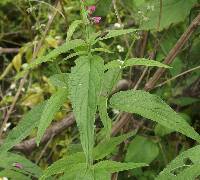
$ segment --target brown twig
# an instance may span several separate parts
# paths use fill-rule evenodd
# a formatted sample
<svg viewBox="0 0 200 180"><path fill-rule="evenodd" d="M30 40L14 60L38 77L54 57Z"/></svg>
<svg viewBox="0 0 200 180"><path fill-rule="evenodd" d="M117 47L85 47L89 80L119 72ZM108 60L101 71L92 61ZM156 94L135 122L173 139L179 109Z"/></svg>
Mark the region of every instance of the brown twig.
<svg viewBox="0 0 200 180"><path fill-rule="evenodd" d="M181 73L165 81L161 83L156 86L155 87L155 88L160 87L166 84L167 83L171 82L172 80L176 80L175 79L180 77L186 74L196 70L200 69L200 66L199 66L192 68Z"/></svg>
<svg viewBox="0 0 200 180"><path fill-rule="evenodd" d="M195 19L192 22L188 28L182 35L175 45L174 46L170 51L166 57L163 63L168 65L172 63L175 58L185 44L189 39L194 32L196 30L200 23L200 12ZM147 82L144 89L147 91L151 90L155 85L158 81L165 71L165 69L163 68L159 68L154 74L152 78Z"/></svg>
<svg viewBox="0 0 200 180"><path fill-rule="evenodd" d="M17 53L19 52L19 48L4 48L0 47L0 54L4 54Z"/></svg>
<svg viewBox="0 0 200 180"><path fill-rule="evenodd" d="M47 143L52 136L52 134L56 135L62 132L67 128L71 126L75 123L75 119L72 113L67 116L69 117L67 117L61 121L55 123L50 127L47 129L40 143L40 144L44 144ZM26 140L15 146L14 147L13 149L19 151L20 151L26 154L33 151L37 146L36 141L35 143L35 138L31 138L31 139Z"/></svg>

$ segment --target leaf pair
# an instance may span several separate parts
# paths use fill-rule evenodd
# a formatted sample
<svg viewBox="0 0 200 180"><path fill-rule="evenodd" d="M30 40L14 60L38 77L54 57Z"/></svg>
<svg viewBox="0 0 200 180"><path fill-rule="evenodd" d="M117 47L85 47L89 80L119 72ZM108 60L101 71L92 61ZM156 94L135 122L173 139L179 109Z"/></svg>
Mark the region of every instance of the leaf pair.
<svg viewBox="0 0 200 180"><path fill-rule="evenodd" d="M103 161L92 166L91 166L89 171L88 172L87 165L85 162L85 158L84 153L80 152L79 153L75 153L59 160L54 163L44 171L44 173L40 179L41 180L43 180L53 175L58 174L65 172L64 176L60 178L63 179L72 179L72 180L80 178L83 179L87 179L89 176L92 180L95 176L96 179L108 180L110 177L111 173L139 167L146 166L146 164L142 163L121 163L113 161ZM109 141L103 141L96 146L93 151L93 156L94 160L99 160L104 158L115 150L116 146L122 142L126 139L136 134L133 132L120 136L111 138Z"/></svg>

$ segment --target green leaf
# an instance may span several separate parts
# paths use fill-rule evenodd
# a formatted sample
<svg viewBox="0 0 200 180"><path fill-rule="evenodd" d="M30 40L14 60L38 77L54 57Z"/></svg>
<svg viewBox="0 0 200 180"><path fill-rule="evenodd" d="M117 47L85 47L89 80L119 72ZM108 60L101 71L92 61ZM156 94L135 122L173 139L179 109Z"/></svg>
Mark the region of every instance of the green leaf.
<svg viewBox="0 0 200 180"><path fill-rule="evenodd" d="M148 165L144 163L123 163L114 161L106 160L104 161L102 161L94 165L94 168L99 170L100 171L111 173L122 171L133 169L146 166Z"/></svg>
<svg viewBox="0 0 200 180"><path fill-rule="evenodd" d="M157 61L147 59L143 58L132 58L127 60L126 60L123 65L124 65L124 67L132 66L141 65L149 67L150 66L159 67L166 68L170 68L169 66L164 64Z"/></svg>
<svg viewBox="0 0 200 180"><path fill-rule="evenodd" d="M92 175L91 171L87 170L87 164L85 163L77 163L79 164L74 164L70 167L67 170L64 175L64 176L59 179L60 180L81 180L79 179L84 180L91 180L95 179L93 177L93 173Z"/></svg>
<svg viewBox="0 0 200 180"><path fill-rule="evenodd" d="M118 60L113 60L111 61L106 64L105 65L105 70L114 69L121 69L123 67L124 61Z"/></svg>
<svg viewBox="0 0 200 180"><path fill-rule="evenodd" d="M72 40L68 42L67 42L55 49L51 51L51 52L44 56L40 57L36 59L28 65L26 69L18 74L16 78L18 79L19 78L23 76L26 71L28 71L28 70L33 68L40 64L45 62L52 61L58 56L63 53L65 53L71 50L81 46L85 45L85 42L83 40L77 39L76 40Z"/></svg>
<svg viewBox="0 0 200 180"><path fill-rule="evenodd" d="M196 164L194 165L193 165L189 167L184 170L179 174L176 176L176 179L179 180L183 180L183 179L187 180L191 180L198 179L200 174L200 164Z"/></svg>
<svg viewBox="0 0 200 180"><path fill-rule="evenodd" d="M137 29L122 29L118 30L112 30L106 31L109 33L104 37L100 38L100 40L103 40L115 37L127 34L131 33L136 32L139 30Z"/></svg>
<svg viewBox="0 0 200 180"><path fill-rule="evenodd" d="M6 139L4 141L0 148L0 154L7 151L20 142L29 135L32 131L38 124L40 118L44 107L46 102L44 102L36 106L26 114L23 117L19 122L17 126L13 129L11 131L8 135Z"/></svg>
<svg viewBox="0 0 200 180"><path fill-rule="evenodd" d="M125 140L136 134L136 132L130 132L132 133L128 133L117 137L113 137L108 140L105 140L101 142L94 148L93 155L95 160L99 160L104 158L115 150L117 145L118 145L124 141Z"/></svg>
<svg viewBox="0 0 200 180"><path fill-rule="evenodd" d="M100 96L98 108L100 117L104 127L102 130L105 135L105 138L108 139L110 138L111 131L112 125L112 121L109 117L107 111L107 97L101 96Z"/></svg>
<svg viewBox="0 0 200 180"><path fill-rule="evenodd" d="M108 97L115 87L117 83L121 78L121 71L122 73L121 69L117 68L113 68L111 69L107 69L109 70L105 72L103 76L102 88L101 93L104 96Z"/></svg>
<svg viewBox="0 0 200 180"><path fill-rule="evenodd" d="M71 39L73 34L78 26L81 26L79 25L83 23L83 21L81 20L76 20L74 21L73 21L71 25L70 24L69 28L67 32L67 36L66 40L68 43Z"/></svg>
<svg viewBox="0 0 200 180"><path fill-rule="evenodd" d="M110 62L105 65L105 70L114 68L118 68L119 69L131 66L141 66L152 67L156 67L169 68L171 67L167 65L154 60L151 60L143 58L132 58L130 59L129 59L125 61L118 60L114 60Z"/></svg>
<svg viewBox="0 0 200 180"><path fill-rule="evenodd" d="M167 165L167 167L160 173L156 179L157 180L165 180L172 179L183 180L181 179L190 180L195 179L196 177L200 175L200 158L199 154L200 150L200 145L196 146L183 152Z"/></svg>
<svg viewBox="0 0 200 180"><path fill-rule="evenodd" d="M53 119L56 112L58 112L60 108L64 103L67 99L68 93L66 89L64 88L60 88L55 94L51 96L51 97L47 102L44 108L40 119L39 122L37 134L36 141L38 145L41 139L44 134L46 129L49 125Z"/></svg>
<svg viewBox="0 0 200 180"><path fill-rule="evenodd" d="M13 170L5 169L7 170L0 171L0 177L6 177L12 180L31 180L31 178L27 176L23 175L23 174Z"/></svg>
<svg viewBox="0 0 200 180"><path fill-rule="evenodd" d="M19 171L25 174L29 174L33 175L33 176L38 178L42 173L42 172L41 168L24 157L17 154L7 152L7 153L0 154L0 167L3 168L12 170ZM19 169L14 167L14 165L15 163L19 163L23 168L19 170Z"/></svg>
<svg viewBox="0 0 200 180"><path fill-rule="evenodd" d="M76 66L72 70L70 76L70 80L69 85L73 109L80 133L80 137L82 146L83 146L83 150L86 156L87 163L92 163L92 153L94 142L94 127L95 115L96 111L101 88L103 72L104 72L104 63L102 59L98 56L84 56L76 59Z"/></svg>
<svg viewBox="0 0 200 180"><path fill-rule="evenodd" d="M52 84L57 87L62 88L68 88L68 78L69 74L67 73L62 73L60 74L56 74L52 75L49 79Z"/></svg>
<svg viewBox="0 0 200 180"><path fill-rule="evenodd" d="M19 72L19 71L21 67L22 61L22 53L21 52L19 53L13 58L12 63L16 71Z"/></svg>
<svg viewBox="0 0 200 180"><path fill-rule="evenodd" d="M136 91L126 91L117 93L113 95L110 101L112 107L116 109L119 109L126 112L135 113L140 115L148 119L155 121L160 124L171 129L173 129L199 142L200 142L200 137L198 133L179 115L157 96L144 91L138 90Z"/></svg>
<svg viewBox="0 0 200 180"><path fill-rule="evenodd" d="M157 157L159 153L159 149L157 145L157 144L150 140L144 137L140 136L136 136L130 143L128 147L125 159L126 162L133 162L138 163L140 162L149 164L150 163Z"/></svg>
<svg viewBox="0 0 200 180"><path fill-rule="evenodd" d="M195 0L189 0L185 1L181 0L163 0L162 11L161 13L160 26L159 30L164 30L162 29L167 28L172 24L177 24L177 23L185 21L186 18L190 12L191 9L197 1ZM142 16L146 17L142 22L140 26L141 29L150 30L156 30L158 26L159 22L160 12L160 5L159 0L151 0L150 3L145 3L145 5L141 11L143 11L144 15Z"/></svg>
<svg viewBox="0 0 200 180"><path fill-rule="evenodd" d="M84 154L84 153L80 152L82 153L76 153L69 156L63 158L55 162L45 170L43 174L40 178L40 180L43 180L53 175L62 173L66 171L68 173L71 171L69 170L74 168L74 165L81 164L85 161Z"/></svg>

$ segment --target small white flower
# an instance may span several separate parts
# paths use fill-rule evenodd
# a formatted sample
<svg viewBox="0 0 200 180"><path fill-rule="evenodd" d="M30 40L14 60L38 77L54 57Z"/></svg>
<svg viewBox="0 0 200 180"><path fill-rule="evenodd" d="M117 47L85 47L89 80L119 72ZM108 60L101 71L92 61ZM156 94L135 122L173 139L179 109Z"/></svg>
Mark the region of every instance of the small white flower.
<svg viewBox="0 0 200 180"><path fill-rule="evenodd" d="M119 28L123 27L122 26L120 23L116 23L115 22L114 27Z"/></svg>
<svg viewBox="0 0 200 180"><path fill-rule="evenodd" d="M21 91L24 92L25 92L25 88L22 88Z"/></svg>
<svg viewBox="0 0 200 180"><path fill-rule="evenodd" d="M8 180L8 178L7 177L3 177L2 180Z"/></svg>
<svg viewBox="0 0 200 180"><path fill-rule="evenodd" d="M124 52L124 47L120 46L122 45L117 45L118 52Z"/></svg>
<svg viewBox="0 0 200 180"><path fill-rule="evenodd" d="M10 87L10 89L15 89L16 85L15 83L12 83Z"/></svg>
<svg viewBox="0 0 200 180"><path fill-rule="evenodd" d="M124 61L120 60L116 60L119 62L123 65L124 63Z"/></svg>
<svg viewBox="0 0 200 180"><path fill-rule="evenodd" d="M11 124L9 121L8 123L6 123L5 127L3 129L4 132L7 131L8 127L9 128Z"/></svg>

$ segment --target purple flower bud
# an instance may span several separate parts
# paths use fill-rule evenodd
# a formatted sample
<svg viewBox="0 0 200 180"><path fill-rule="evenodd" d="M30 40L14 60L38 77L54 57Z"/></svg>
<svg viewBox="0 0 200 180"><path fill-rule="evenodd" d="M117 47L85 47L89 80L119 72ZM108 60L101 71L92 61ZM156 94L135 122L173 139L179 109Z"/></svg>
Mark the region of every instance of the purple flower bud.
<svg viewBox="0 0 200 180"><path fill-rule="evenodd" d="M14 167L18 169L23 169L23 165L19 163L13 163L13 167Z"/></svg>
<svg viewBox="0 0 200 180"><path fill-rule="evenodd" d="M102 18L99 16L95 16L97 17L91 17L91 21L96 24L99 24Z"/></svg>
<svg viewBox="0 0 200 180"><path fill-rule="evenodd" d="M90 6L87 7L87 9L90 16L94 11L95 13L96 7L95 5L94 5Z"/></svg>

